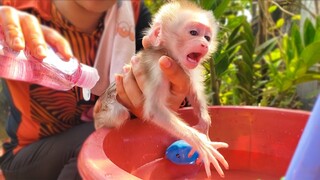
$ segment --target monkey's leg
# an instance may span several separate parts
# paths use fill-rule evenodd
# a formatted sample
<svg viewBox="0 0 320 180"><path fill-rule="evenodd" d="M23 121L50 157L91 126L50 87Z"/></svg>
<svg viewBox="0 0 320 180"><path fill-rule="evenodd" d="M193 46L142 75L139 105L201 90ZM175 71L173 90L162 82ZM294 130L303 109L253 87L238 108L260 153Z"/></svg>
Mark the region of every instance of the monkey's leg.
<svg viewBox="0 0 320 180"><path fill-rule="evenodd" d="M111 128L116 127L120 127L126 120L130 118L130 114L128 110L121 104L116 100L116 87L115 83L112 83L105 93L101 96L97 102L97 103L101 103L101 107L97 110L98 112L94 114L94 116L95 128L98 129L102 127L109 127Z"/></svg>

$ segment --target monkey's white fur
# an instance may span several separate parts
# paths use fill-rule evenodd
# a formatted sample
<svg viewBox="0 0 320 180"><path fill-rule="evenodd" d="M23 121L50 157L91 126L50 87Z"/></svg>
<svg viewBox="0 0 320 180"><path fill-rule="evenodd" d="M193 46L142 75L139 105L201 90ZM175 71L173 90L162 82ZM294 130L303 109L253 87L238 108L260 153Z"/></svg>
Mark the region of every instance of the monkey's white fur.
<svg viewBox="0 0 320 180"><path fill-rule="evenodd" d="M144 95L143 118L159 126L178 138L182 139L189 143L199 154L204 164L207 175L211 176L210 166L211 162L215 167L221 176L223 176L223 172L217 160L217 159L228 169L228 165L223 156L216 150L221 147L227 147L226 143L212 142L207 135L211 121L207 108L207 104L204 89L201 63L205 60L209 58L216 48L216 40L217 26L214 18L211 12L203 10L196 5L186 2L175 2L165 4L156 15L150 28L147 32L152 45L151 47L141 51L137 55L140 60L140 64L147 74L145 86L142 90ZM190 88L188 98L194 109L195 114L198 115L199 121L196 129L187 125L177 114L170 109L167 101L170 90L170 84L163 74L157 62L162 55L167 55L179 62L181 66L190 77ZM115 84L112 84L104 94L100 98L102 105L100 110L95 115L95 128L108 127L120 127L130 116L128 110L122 105L116 101L116 91Z"/></svg>

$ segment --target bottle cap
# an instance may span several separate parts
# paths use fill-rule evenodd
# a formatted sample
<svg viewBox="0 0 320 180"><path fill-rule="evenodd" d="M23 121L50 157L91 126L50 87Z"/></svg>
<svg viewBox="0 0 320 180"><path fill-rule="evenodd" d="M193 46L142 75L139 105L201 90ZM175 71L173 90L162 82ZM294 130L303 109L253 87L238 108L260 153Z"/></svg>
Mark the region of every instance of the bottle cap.
<svg viewBox="0 0 320 180"><path fill-rule="evenodd" d="M81 68L82 71L79 79L76 84L77 86L88 89L92 89L95 85L99 79L100 78L98 72L95 68L88 66L84 64L80 64Z"/></svg>

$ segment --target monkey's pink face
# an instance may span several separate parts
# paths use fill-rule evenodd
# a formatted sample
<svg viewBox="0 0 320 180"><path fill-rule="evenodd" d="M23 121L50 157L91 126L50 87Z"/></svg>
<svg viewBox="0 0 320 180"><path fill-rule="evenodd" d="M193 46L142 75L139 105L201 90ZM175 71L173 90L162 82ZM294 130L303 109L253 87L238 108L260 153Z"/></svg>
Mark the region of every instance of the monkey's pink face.
<svg viewBox="0 0 320 180"><path fill-rule="evenodd" d="M195 21L191 22L186 23L188 24L183 25L182 31L177 33L179 33L181 38L178 41L177 49L176 49L174 54L176 54L178 58L177 58L184 67L188 69L193 69L199 65L203 60L204 56L208 54L211 41L212 41L212 35L211 28L200 22L196 22Z"/></svg>

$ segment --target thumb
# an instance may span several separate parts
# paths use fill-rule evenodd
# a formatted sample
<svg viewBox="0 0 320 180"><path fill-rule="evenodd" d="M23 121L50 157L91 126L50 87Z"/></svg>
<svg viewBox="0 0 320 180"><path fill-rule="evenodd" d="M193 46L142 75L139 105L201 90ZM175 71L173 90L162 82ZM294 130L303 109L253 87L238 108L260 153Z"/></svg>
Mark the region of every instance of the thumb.
<svg viewBox="0 0 320 180"><path fill-rule="evenodd" d="M159 64L161 69L165 75L171 83L171 90L172 94L177 95L181 95L185 96L188 93L190 85L190 81L189 77L180 66L179 64L172 59L166 56L162 56L159 60Z"/></svg>
<svg viewBox="0 0 320 180"><path fill-rule="evenodd" d="M142 44L145 49L151 46L151 42L150 41L149 36L144 36L142 40Z"/></svg>

